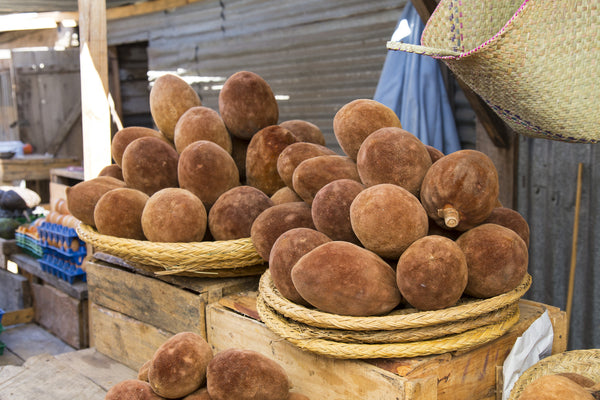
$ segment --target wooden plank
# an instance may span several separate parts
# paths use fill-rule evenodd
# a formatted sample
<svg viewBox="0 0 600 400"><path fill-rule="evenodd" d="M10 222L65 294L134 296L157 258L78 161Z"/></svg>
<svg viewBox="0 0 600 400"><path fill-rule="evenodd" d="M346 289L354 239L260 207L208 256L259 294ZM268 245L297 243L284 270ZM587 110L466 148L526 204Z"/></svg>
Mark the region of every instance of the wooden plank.
<svg viewBox="0 0 600 400"><path fill-rule="evenodd" d="M0 269L0 308L7 312L31 307L32 301L31 290L27 278L21 275L13 273L7 270Z"/></svg>
<svg viewBox="0 0 600 400"><path fill-rule="evenodd" d="M88 308L87 299L81 300L71 297L51 286L32 283L32 287L35 301L35 321L74 348L79 349L88 347Z"/></svg>
<svg viewBox="0 0 600 400"><path fill-rule="evenodd" d="M206 337L205 319L205 308L207 296L183 290L154 278L147 277L97 263L87 262L86 267L90 300L96 304L154 326L171 332L190 331Z"/></svg>
<svg viewBox="0 0 600 400"><path fill-rule="evenodd" d="M361 361L349 360L338 360L319 356L296 348L267 329L262 323L234 312L217 303L207 306L208 341L216 352L231 348L241 348L257 351L279 363L287 372L294 390L314 399L329 400L337 399L354 400L407 399L404 395L406 387L404 379L390 372Z"/></svg>
<svg viewBox="0 0 600 400"><path fill-rule="evenodd" d="M77 400L103 400L106 394L105 390L80 373L65 362L58 360L51 355L43 354L28 359L21 367L14 367L7 380L0 377L0 398L7 400L13 400L33 398L40 400L72 399Z"/></svg>
<svg viewBox="0 0 600 400"><path fill-rule="evenodd" d="M50 169L65 167L76 165L80 165L80 161L76 158L71 157L65 158L58 158L36 155L26 156L18 158L6 159L0 159L0 182L9 182L19 180L46 180L50 179Z"/></svg>
<svg viewBox="0 0 600 400"><path fill-rule="evenodd" d="M107 20L111 20L124 18L151 13L159 12L185 6L200 1L206 1L204 0L156 0L152 1L147 1L119 7L107 8L106 15Z"/></svg>
<svg viewBox="0 0 600 400"><path fill-rule="evenodd" d="M78 121L81 116L81 102L77 101L71 108L67 116L62 122L54 136L53 140L48 147L48 153L55 157L57 154L60 148L65 141L69 135L75 123Z"/></svg>
<svg viewBox="0 0 600 400"><path fill-rule="evenodd" d="M111 163L110 141L111 137L111 118L108 100L108 62L106 32L106 0L78 0L79 18L81 86L84 165L84 175L86 180L97 177L102 168Z"/></svg>
<svg viewBox="0 0 600 400"><path fill-rule="evenodd" d="M5 328L12 325L29 323L33 321L35 313L33 306L28 308L11 311L5 313L0 321Z"/></svg>
<svg viewBox="0 0 600 400"><path fill-rule="evenodd" d="M166 331L94 304L90 302L90 311L91 329L94 346L98 351L136 371L152 356L158 347L175 333Z"/></svg>
<svg viewBox="0 0 600 400"><path fill-rule="evenodd" d="M105 391L108 391L111 387L120 382L127 379L137 379L137 371L134 370L112 359L101 353L94 348L80 350L65 353L54 356L56 359L67 364L72 368L89 379Z"/></svg>
<svg viewBox="0 0 600 400"><path fill-rule="evenodd" d="M19 268L41 279L68 295L80 300L87 299L88 295L88 291L86 282L76 281L72 284L42 270L37 259L22 253L20 254L13 254L9 259L17 264Z"/></svg>

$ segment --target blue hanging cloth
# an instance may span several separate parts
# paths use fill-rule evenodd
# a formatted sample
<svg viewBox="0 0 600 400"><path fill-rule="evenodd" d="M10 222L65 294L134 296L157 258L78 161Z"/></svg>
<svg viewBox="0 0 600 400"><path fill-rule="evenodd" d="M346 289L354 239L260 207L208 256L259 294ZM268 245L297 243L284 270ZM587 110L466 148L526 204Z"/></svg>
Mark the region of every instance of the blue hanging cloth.
<svg viewBox="0 0 600 400"><path fill-rule="evenodd" d="M414 134L425 144L430 145L447 154L460 150L460 141L457 131L456 126L441 73L436 60L430 57L406 52L389 50L382 71L374 97L375 100L391 108L398 116L404 129ZM392 39L412 44L420 44L420 38L424 28L424 24L412 4L408 2L401 15Z"/></svg>

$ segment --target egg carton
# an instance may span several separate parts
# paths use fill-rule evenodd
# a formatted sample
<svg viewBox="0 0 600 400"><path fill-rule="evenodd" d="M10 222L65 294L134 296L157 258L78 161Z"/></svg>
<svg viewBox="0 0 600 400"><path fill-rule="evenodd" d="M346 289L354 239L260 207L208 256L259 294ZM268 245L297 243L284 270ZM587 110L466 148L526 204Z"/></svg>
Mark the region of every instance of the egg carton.
<svg viewBox="0 0 600 400"><path fill-rule="evenodd" d="M38 260L43 271L53 275L72 284L76 281L86 282L86 272L82 270L79 266L81 263L78 264L60 254L52 253L45 253L42 259Z"/></svg>
<svg viewBox="0 0 600 400"><path fill-rule="evenodd" d="M21 232L17 230L15 233L16 244L28 254L35 258L41 258L43 255L43 248L39 239L37 239L25 233Z"/></svg>
<svg viewBox="0 0 600 400"><path fill-rule="evenodd" d="M84 257L86 253L85 243L79 238L75 229L67 226L47 222L43 222L38 228L38 230L42 247L53 249L66 256L80 256L82 253Z"/></svg>

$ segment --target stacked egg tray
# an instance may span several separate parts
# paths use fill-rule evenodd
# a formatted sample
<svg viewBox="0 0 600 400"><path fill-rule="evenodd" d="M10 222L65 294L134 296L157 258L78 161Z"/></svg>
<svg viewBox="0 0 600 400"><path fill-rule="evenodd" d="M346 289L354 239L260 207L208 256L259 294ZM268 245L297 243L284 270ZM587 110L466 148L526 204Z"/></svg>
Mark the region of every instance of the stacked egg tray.
<svg viewBox="0 0 600 400"><path fill-rule="evenodd" d="M72 284L75 280L86 281L86 273L80 268L87 253L85 243L79 239L75 229L61 225L47 222L43 222L38 228L41 245L43 249L43 257L39 260L41 267L45 272L50 273Z"/></svg>
<svg viewBox="0 0 600 400"><path fill-rule="evenodd" d="M15 232L15 237L17 246L24 250L25 253L33 257L38 259L43 257L43 249L39 238L39 234L37 231L33 232L28 231L26 225L20 225Z"/></svg>

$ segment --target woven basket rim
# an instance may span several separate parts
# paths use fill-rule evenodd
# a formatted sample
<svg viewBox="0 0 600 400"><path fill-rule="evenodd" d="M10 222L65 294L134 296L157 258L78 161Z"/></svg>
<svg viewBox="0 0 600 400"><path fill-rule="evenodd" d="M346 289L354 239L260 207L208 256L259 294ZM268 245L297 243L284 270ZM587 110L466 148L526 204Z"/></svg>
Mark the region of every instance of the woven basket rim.
<svg viewBox="0 0 600 400"><path fill-rule="evenodd" d="M462 304L434 311L419 311L414 308L395 310L386 315L361 317L338 315L302 306L291 301L282 296L273 283L269 270L265 270L259 281L259 292L266 303L280 314L288 318L313 327L335 329L363 331L378 330L394 330L415 328L435 325L473 318L496 310L518 301L529 288L532 280L531 275L526 274L521 283L514 289L506 293L487 299L469 299Z"/></svg>
<svg viewBox="0 0 600 400"><path fill-rule="evenodd" d="M247 238L225 241L214 241L178 243L154 242L114 237L98 233L96 229L81 222L76 229L79 238L92 246L97 250L134 262L160 267L175 274L184 273L201 273L208 270L212 274L221 269L240 269L264 263L253 244L251 238Z"/></svg>
<svg viewBox="0 0 600 400"><path fill-rule="evenodd" d="M542 376L566 372L572 372L580 374L600 383L600 349L585 349L583 350L573 350L560 353L549 356L541 360L523 372L514 385L510 393L509 400L517 400L525 388L536 379Z"/></svg>
<svg viewBox="0 0 600 400"><path fill-rule="evenodd" d="M264 324L274 333L301 349L310 351L317 354L334 358L353 359L396 358L425 356L435 354L441 354L453 351L464 350L489 342L500 337L519 321L520 314L517 306L514 314L507 319L496 324L488 325L457 334L429 340L401 343L379 343L375 344L355 343L346 343L323 339L297 339L298 332L291 325L287 324L285 318L267 304L259 293L257 300L257 310Z"/></svg>

